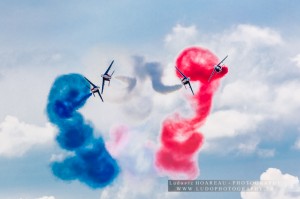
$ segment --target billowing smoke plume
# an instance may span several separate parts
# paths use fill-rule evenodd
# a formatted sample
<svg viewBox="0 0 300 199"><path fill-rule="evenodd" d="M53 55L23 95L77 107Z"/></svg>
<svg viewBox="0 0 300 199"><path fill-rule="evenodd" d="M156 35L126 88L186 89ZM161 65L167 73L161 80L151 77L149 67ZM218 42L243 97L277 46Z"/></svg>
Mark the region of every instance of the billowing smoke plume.
<svg viewBox="0 0 300 199"><path fill-rule="evenodd" d="M152 86L155 91L163 94L173 92L181 88L183 86L179 85L167 86L163 84L161 79L163 74L162 67L160 63L156 62L147 62L145 63L143 58L136 56L138 57L134 57L135 61L135 70L137 74L137 75L140 79L144 79L148 76L151 78Z"/></svg>
<svg viewBox="0 0 300 199"><path fill-rule="evenodd" d="M219 84L219 79L225 75L228 71L227 67L223 67L222 72L215 74L211 81L208 83L208 79L213 69L213 65L217 64L217 57L208 50L196 47L184 49L177 59L176 64L179 68L186 76L190 77L191 81L200 81L200 88L193 98L191 98L192 106L195 111L195 116L192 118L184 118L178 113L168 118L162 123L161 138L161 146L157 152L155 164L158 169L172 177L177 177L188 179L195 179L199 174L199 168L197 162L197 154L203 142L203 135L198 130L200 126L202 126L210 111L212 102L213 96ZM177 76L181 77L181 76L177 71Z"/></svg>
<svg viewBox="0 0 300 199"><path fill-rule="evenodd" d="M97 138L94 137L94 129L91 123L85 120L83 116L78 111L85 103L87 99L91 96L89 89L89 85L80 74L69 74L58 77L55 81L51 89L48 97L47 112L50 121L58 127L59 132L56 138L57 142L62 148L73 152L73 155L68 157L62 161L52 163L52 172L58 177L63 180L78 180L93 188L101 188L111 183L119 173L119 168L117 163L108 152L105 147L104 141L101 137Z"/></svg>

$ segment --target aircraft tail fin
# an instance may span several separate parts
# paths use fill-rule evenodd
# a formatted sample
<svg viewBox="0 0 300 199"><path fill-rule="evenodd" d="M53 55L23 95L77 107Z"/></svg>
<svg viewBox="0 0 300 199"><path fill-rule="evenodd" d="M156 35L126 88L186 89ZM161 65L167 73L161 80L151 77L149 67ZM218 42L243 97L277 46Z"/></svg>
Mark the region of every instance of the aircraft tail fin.
<svg viewBox="0 0 300 199"><path fill-rule="evenodd" d="M112 77L115 71L116 70L114 70L111 75L111 77ZM108 87L110 84L110 78L109 80Z"/></svg>

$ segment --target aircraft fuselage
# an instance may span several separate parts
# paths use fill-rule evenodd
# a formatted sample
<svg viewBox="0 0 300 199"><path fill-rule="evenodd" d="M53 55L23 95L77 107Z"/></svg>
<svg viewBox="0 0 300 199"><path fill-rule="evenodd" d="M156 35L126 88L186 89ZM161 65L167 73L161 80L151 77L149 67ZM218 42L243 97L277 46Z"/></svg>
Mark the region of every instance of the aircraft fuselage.
<svg viewBox="0 0 300 199"><path fill-rule="evenodd" d="M182 81L183 85L185 85L189 83L190 79L191 78L184 78L180 81Z"/></svg>
<svg viewBox="0 0 300 199"><path fill-rule="evenodd" d="M110 75L106 74L105 75L101 75L101 77L105 80L110 81L111 77Z"/></svg>
<svg viewBox="0 0 300 199"><path fill-rule="evenodd" d="M91 91L93 93L97 92L98 90L99 92L99 88L95 87L96 88L92 88Z"/></svg>
<svg viewBox="0 0 300 199"><path fill-rule="evenodd" d="M99 88L98 87L94 87L90 89L94 97L95 97L95 93L99 92Z"/></svg>
<svg viewBox="0 0 300 199"><path fill-rule="evenodd" d="M222 71L222 66L218 65L217 64L214 68L214 70L218 73Z"/></svg>

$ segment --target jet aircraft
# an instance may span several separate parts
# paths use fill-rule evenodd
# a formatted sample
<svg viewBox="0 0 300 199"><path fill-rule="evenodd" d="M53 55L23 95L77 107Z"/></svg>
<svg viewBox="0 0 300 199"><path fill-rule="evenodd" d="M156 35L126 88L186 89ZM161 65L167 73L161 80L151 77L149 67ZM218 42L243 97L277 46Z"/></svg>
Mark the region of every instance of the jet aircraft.
<svg viewBox="0 0 300 199"><path fill-rule="evenodd" d="M98 93L100 98L101 98L102 102L104 102L99 90L100 87L99 87L94 84L88 79L85 77L84 77L89 83L91 86L90 91L91 89L91 91L95 98L95 93Z"/></svg>
<svg viewBox="0 0 300 199"><path fill-rule="evenodd" d="M101 75L102 79L102 87L101 94L103 94L104 87L105 85L105 81L108 81L108 86L110 85L110 81L112 76L115 71L114 71L109 75L108 73L110 69L114 62L114 60L113 60L105 72L105 73Z"/></svg>
<svg viewBox="0 0 300 199"><path fill-rule="evenodd" d="M215 64L214 69L211 74L208 80L209 83L211 79L215 73L218 73L222 71L222 68L224 65L223 66L221 65L225 60L228 56L228 54L225 58L216 65Z"/></svg>
<svg viewBox="0 0 300 199"><path fill-rule="evenodd" d="M194 93L192 87L190 83L190 78L185 76L175 65L175 67L177 70L183 77L181 80L182 84L185 86L186 89L186 84L188 84L194 96Z"/></svg>

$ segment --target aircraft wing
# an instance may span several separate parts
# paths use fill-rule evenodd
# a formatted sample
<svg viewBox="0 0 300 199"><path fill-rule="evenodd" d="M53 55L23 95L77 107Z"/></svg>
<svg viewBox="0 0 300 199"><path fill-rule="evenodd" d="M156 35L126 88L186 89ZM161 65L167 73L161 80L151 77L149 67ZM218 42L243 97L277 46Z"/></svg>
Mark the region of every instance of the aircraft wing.
<svg viewBox="0 0 300 199"><path fill-rule="evenodd" d="M190 82L188 83L191 90L194 96L194 93L191 85Z"/></svg>
<svg viewBox="0 0 300 199"><path fill-rule="evenodd" d="M90 81L90 80L85 77L84 78L94 87L98 87Z"/></svg>
<svg viewBox="0 0 300 199"><path fill-rule="evenodd" d="M213 70L208 80L209 83L211 79L212 78L216 71L214 70Z"/></svg>
<svg viewBox="0 0 300 199"><path fill-rule="evenodd" d="M108 74L109 71L114 62L114 60L113 60L106 71L105 72L104 74Z"/></svg>
<svg viewBox="0 0 300 199"><path fill-rule="evenodd" d="M103 78L102 80L102 86L101 95L103 92L105 84L105 80Z"/></svg>
<svg viewBox="0 0 300 199"><path fill-rule="evenodd" d="M102 97L98 89L97 94L98 92L100 99L101 97L102 102L104 102Z"/></svg>
<svg viewBox="0 0 300 199"><path fill-rule="evenodd" d="M225 59L229 56L227 55L224 59L217 64L218 65L222 64L223 61L225 61Z"/></svg>
<svg viewBox="0 0 300 199"><path fill-rule="evenodd" d="M180 74L184 77L187 78L176 66L175 67Z"/></svg>

